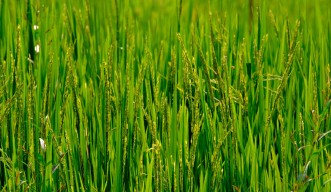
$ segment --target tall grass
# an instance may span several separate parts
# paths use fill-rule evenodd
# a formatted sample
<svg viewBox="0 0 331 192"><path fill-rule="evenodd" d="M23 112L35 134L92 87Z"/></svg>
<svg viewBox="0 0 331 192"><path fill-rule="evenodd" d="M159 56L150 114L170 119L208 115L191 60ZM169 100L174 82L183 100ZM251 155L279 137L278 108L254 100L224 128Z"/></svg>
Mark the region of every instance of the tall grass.
<svg viewBox="0 0 331 192"><path fill-rule="evenodd" d="M3 0L0 4L0 190L5 191L330 191L331 167L330 142L331 120L330 116L331 94L331 51L330 2L326 0L302 1L208 1L132 1L48 1L44 0L10 1Z"/></svg>

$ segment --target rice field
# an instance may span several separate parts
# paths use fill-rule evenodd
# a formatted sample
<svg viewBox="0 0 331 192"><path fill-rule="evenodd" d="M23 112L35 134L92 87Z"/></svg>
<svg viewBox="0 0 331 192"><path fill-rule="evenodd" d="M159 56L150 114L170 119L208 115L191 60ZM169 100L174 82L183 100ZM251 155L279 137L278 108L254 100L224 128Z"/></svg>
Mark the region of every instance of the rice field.
<svg viewBox="0 0 331 192"><path fill-rule="evenodd" d="M279 0L226 0L222 1L188 0L123 0L101 1L0 0L0 191L331 191L331 68L331 2L327 0L303 0L299 1Z"/></svg>

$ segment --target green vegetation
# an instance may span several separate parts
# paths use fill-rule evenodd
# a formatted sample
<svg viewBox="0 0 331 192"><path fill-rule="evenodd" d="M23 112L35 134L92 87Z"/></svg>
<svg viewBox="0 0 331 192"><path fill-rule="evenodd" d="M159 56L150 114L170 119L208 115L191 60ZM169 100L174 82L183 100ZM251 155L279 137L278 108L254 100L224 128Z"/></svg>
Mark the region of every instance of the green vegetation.
<svg viewBox="0 0 331 192"><path fill-rule="evenodd" d="M0 191L331 191L331 108L331 4L329 0L311 0L293 1L285 0L255 1L250 10L249 0L225 1L186 0L142 1L117 0L107 1L34 0L18 1L0 0Z"/></svg>

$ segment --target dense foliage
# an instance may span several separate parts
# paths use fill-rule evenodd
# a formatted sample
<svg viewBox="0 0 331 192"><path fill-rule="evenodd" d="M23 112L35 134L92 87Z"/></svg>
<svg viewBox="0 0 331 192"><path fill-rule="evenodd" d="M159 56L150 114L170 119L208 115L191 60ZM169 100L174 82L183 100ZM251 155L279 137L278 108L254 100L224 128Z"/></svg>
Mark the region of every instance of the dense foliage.
<svg viewBox="0 0 331 192"><path fill-rule="evenodd" d="M0 0L0 190L5 191L247 191L331 191L331 133L330 105L331 101L331 3L327 0L306 0L298 1L272 0L268 1L238 0L211 1L199 0L142 0L83 1L75 0Z"/></svg>

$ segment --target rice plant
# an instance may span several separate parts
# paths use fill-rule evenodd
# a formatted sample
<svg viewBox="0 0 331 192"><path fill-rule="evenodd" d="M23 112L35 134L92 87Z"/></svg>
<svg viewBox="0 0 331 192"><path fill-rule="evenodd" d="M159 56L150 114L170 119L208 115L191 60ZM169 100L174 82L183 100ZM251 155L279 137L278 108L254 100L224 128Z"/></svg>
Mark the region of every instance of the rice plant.
<svg viewBox="0 0 331 192"><path fill-rule="evenodd" d="M195 0L134 1L126 0L100 1L36 0L16 1L0 0L0 191L331 191L331 116L331 68L331 3L326 0L295 1L275 0L266 1L242 0L209 1Z"/></svg>

